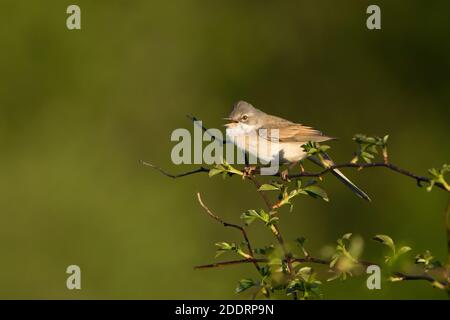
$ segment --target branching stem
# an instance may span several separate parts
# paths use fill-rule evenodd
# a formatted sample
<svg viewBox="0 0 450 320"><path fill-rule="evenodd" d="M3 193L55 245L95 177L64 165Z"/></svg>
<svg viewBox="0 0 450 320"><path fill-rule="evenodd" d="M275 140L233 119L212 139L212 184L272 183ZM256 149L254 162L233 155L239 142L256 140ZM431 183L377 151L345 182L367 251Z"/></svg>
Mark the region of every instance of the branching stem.
<svg viewBox="0 0 450 320"><path fill-rule="evenodd" d="M248 249L248 255L253 259L253 263L258 271L259 272L261 271L260 266L259 266L257 261L254 260L253 249L252 248L250 241L244 228L238 225L229 223L226 222L216 215L206 206L202 200L201 195L200 193L197 193L197 198L199 203L208 215L212 218L220 223L225 227L229 227L234 228L240 231L242 234Z"/></svg>

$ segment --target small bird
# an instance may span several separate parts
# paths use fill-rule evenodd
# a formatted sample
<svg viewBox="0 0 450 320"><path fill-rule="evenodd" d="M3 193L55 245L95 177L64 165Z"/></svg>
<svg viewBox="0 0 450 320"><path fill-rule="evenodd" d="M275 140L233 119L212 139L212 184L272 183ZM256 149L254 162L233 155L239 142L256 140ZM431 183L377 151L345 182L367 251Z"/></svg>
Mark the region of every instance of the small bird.
<svg viewBox="0 0 450 320"><path fill-rule="evenodd" d="M290 169L308 156L302 146L309 142L321 142L336 139L325 135L321 132L311 127L305 126L276 116L270 115L256 108L249 103L244 101L239 101L233 105L233 109L228 118L224 119L230 122L225 124L227 140L232 141L240 149L266 162L270 162L277 158L280 164L288 164ZM335 176L348 187L357 195L363 199L371 201L368 195L348 179L342 172L337 169L333 169L331 173ZM325 153L324 158L326 163L324 163L314 156L307 158L324 168L334 165L334 162ZM269 147L265 151L261 152L259 145L261 138L268 140ZM277 129L275 132L279 135L276 138L271 136L271 129ZM287 177L287 169L281 175L285 180Z"/></svg>

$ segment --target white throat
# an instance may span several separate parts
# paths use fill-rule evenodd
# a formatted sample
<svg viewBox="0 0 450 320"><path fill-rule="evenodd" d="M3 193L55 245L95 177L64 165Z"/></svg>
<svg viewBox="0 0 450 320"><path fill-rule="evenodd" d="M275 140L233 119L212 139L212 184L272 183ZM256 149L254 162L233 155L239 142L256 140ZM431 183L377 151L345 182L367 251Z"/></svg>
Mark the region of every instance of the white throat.
<svg viewBox="0 0 450 320"><path fill-rule="evenodd" d="M241 123L238 123L234 125L226 128L226 135L230 137L237 137L245 135L253 134L257 134L256 133L257 126L249 125Z"/></svg>

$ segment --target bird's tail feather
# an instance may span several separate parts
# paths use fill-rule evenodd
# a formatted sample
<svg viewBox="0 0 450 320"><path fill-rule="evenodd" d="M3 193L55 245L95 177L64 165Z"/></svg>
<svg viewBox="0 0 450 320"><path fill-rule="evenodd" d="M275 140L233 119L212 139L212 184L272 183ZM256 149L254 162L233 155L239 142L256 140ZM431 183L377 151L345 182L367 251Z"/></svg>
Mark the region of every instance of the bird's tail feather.
<svg viewBox="0 0 450 320"><path fill-rule="evenodd" d="M332 174L336 177L349 188L357 195L361 198L370 202L371 201L370 197L347 178L341 171L337 169L332 169Z"/></svg>
<svg viewBox="0 0 450 320"><path fill-rule="evenodd" d="M333 169L332 174L337 178L356 194L358 196L361 198L370 202L371 200L369 196L346 177L341 171L337 169ZM324 154L324 158L326 159L327 163L328 164L324 164L321 160L314 156L307 158L309 159L316 164L324 168L328 166L334 165L334 163L328 155Z"/></svg>

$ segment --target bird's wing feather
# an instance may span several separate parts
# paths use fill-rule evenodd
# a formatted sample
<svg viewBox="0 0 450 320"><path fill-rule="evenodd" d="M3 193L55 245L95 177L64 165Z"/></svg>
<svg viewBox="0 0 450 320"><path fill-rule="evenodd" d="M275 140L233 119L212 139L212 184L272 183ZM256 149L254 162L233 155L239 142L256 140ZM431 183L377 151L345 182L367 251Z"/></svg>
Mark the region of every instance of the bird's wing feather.
<svg viewBox="0 0 450 320"><path fill-rule="evenodd" d="M260 136L265 136L268 140L272 141L276 139L272 131L271 135L271 129L278 129L278 141L283 142L303 142L305 143L310 141L315 142L321 142L334 139L325 135L321 132L311 127L300 124L293 123L286 120L286 122L282 123L277 123L276 125L271 123L264 126L259 129L267 129L264 131L259 131L264 134Z"/></svg>

